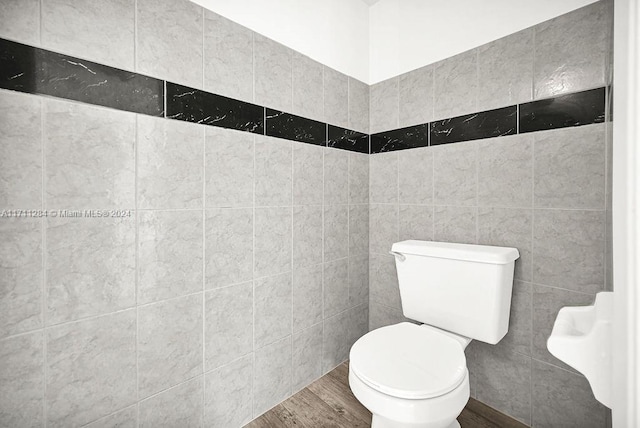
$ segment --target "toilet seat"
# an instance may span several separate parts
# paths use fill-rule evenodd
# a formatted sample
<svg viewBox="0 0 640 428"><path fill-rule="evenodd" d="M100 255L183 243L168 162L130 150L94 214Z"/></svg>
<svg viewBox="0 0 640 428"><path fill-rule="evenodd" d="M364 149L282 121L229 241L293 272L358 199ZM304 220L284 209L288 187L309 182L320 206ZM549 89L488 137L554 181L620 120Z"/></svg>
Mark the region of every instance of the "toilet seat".
<svg viewBox="0 0 640 428"><path fill-rule="evenodd" d="M361 337L353 346L350 353L350 368L357 377L369 386L381 392L395 397L409 399L427 399L441 396L453 390L463 382L467 374L466 359L462 345L454 339L433 329L423 328L415 324L405 322L377 329Z"/></svg>

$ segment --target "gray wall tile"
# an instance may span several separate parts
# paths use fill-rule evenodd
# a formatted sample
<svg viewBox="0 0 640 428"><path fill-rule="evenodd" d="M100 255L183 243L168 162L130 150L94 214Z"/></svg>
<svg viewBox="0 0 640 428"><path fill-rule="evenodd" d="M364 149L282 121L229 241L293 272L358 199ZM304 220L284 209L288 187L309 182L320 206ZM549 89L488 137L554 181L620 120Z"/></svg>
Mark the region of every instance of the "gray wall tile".
<svg viewBox="0 0 640 428"><path fill-rule="evenodd" d="M257 104L288 112L292 112L292 50L285 46L254 32L254 99Z"/></svg>
<svg viewBox="0 0 640 428"><path fill-rule="evenodd" d="M434 86L433 79L433 66L429 65L414 70L399 76L399 126L402 127L429 122L433 119L433 110L434 106L433 97L433 90Z"/></svg>
<svg viewBox="0 0 640 428"><path fill-rule="evenodd" d="M393 243L398 242L399 233L398 226L398 206L385 204L371 204L369 217L370 225L370 253L387 254L391 249Z"/></svg>
<svg viewBox="0 0 640 428"><path fill-rule="evenodd" d="M323 264L318 265L297 269L293 271L293 330L296 332L309 327L323 320Z"/></svg>
<svg viewBox="0 0 640 428"><path fill-rule="evenodd" d="M489 139L478 142L478 205L483 206L524 207L531 207L533 202L533 136L528 134L503 137Z"/></svg>
<svg viewBox="0 0 640 428"><path fill-rule="evenodd" d="M399 126L399 77L394 77L370 86L370 131L372 134L398 128Z"/></svg>
<svg viewBox="0 0 640 428"><path fill-rule="evenodd" d="M565 371L538 361L533 360L533 368L532 372L533 382L532 392L533 396L533 404L532 425L538 427L555 427L559 426L593 428L605 426L607 409L594 398L587 380L582 376Z"/></svg>
<svg viewBox="0 0 640 428"><path fill-rule="evenodd" d="M308 204L323 204L323 161L325 149L315 146L307 144L293 144L293 205Z"/></svg>
<svg viewBox="0 0 640 428"><path fill-rule="evenodd" d="M253 32L247 28L242 26L215 13L204 9L204 90L229 97L251 102L253 101Z"/></svg>
<svg viewBox="0 0 640 428"><path fill-rule="evenodd" d="M252 404L253 353L205 375L205 426L218 426L223 427L242 426L251 420L253 415Z"/></svg>
<svg viewBox="0 0 640 428"><path fill-rule="evenodd" d="M256 351L254 361L253 396L253 416L256 417L286 398L291 394L292 372L292 346L291 335L281 340Z"/></svg>
<svg viewBox="0 0 640 428"><path fill-rule="evenodd" d="M30 334L13 337L0 341L0 394L3 398L0 402L0 425L8 427L42 427L44 422L43 407L44 359L43 332L35 332Z"/></svg>
<svg viewBox="0 0 640 428"><path fill-rule="evenodd" d="M371 301L370 300L369 311L369 331L385 326L399 323L406 320L400 308L393 308Z"/></svg>
<svg viewBox="0 0 640 428"><path fill-rule="evenodd" d="M360 132L369 133L370 129L369 124L369 115L370 111L369 106L370 102L369 89L368 85L353 78L349 77L348 85L349 87L349 119L348 128Z"/></svg>
<svg viewBox="0 0 640 428"><path fill-rule="evenodd" d="M134 309L93 319L67 324L46 330L46 394L47 426L54 427L80 426L134 403L136 399L136 317Z"/></svg>
<svg viewBox="0 0 640 428"><path fill-rule="evenodd" d="M477 179L478 147L475 141L434 147L434 200L435 204L458 205L477 205Z"/></svg>
<svg viewBox="0 0 640 428"><path fill-rule="evenodd" d="M218 207L252 206L254 198L254 136L245 132L213 127L206 127L205 164L205 203L207 208Z"/></svg>
<svg viewBox="0 0 640 428"><path fill-rule="evenodd" d="M138 405L136 404L99 419L85 426L87 428L138 428L138 420L137 416L138 412Z"/></svg>
<svg viewBox="0 0 640 428"><path fill-rule="evenodd" d="M27 331L42 327L43 322L42 315L43 262L42 233L42 221L38 218L3 218L0 224L0 291L0 337Z"/></svg>
<svg viewBox="0 0 640 428"><path fill-rule="evenodd" d="M46 177L46 209L134 209L135 195L135 161L134 157L135 135L135 115L130 113L47 99L44 103L44 121Z"/></svg>
<svg viewBox="0 0 640 428"><path fill-rule="evenodd" d="M0 207L4 209L42 209L42 174L41 101L38 97L7 91L0 91L0 114L3 119L0 123ZM0 10L13 2L3 2L0 6Z"/></svg>
<svg viewBox="0 0 640 428"><path fill-rule="evenodd" d="M264 276L273 275L291 270L291 260L292 250L291 246L292 238L292 212L290 207L283 208L263 208L255 209L254 264L254 274L256 278Z"/></svg>
<svg viewBox="0 0 640 428"><path fill-rule="evenodd" d="M138 310L138 343L137 347L138 361L138 381L139 397L144 398L203 373L203 295L199 293L141 307Z"/></svg>
<svg viewBox="0 0 640 428"><path fill-rule="evenodd" d="M140 418L139 419L139 428L172 427L198 427L202 426L203 418L203 398L204 378L200 376L140 402L139 409Z"/></svg>
<svg viewBox="0 0 640 428"><path fill-rule="evenodd" d="M537 99L553 96L562 93L579 91L605 85L605 64L608 56L609 20L613 11L612 2L603 1L595 3L535 26L535 51L534 96Z"/></svg>
<svg viewBox="0 0 640 428"><path fill-rule="evenodd" d="M140 211L138 215L138 290L137 299L138 303L145 303L175 297L203 290L203 211Z"/></svg>
<svg viewBox="0 0 640 428"><path fill-rule="evenodd" d="M348 257L349 253L349 209L348 205L330 205L324 207L324 261L328 261Z"/></svg>
<svg viewBox="0 0 640 428"><path fill-rule="evenodd" d="M202 208L203 179L204 132L201 126L184 122L138 115L137 122L137 173L138 207L155 209L178 208Z"/></svg>
<svg viewBox="0 0 640 428"><path fill-rule="evenodd" d="M253 313L253 283L249 282L213 290L205 293L205 370L210 370L219 367L232 361L239 357L249 354L253 349L253 336L254 328Z"/></svg>
<svg viewBox="0 0 640 428"><path fill-rule="evenodd" d="M533 333L532 340L532 356L539 360L548 362L560 367L573 371L574 369L565 364L550 354L547 348L547 340L551 333L555 321L559 311L562 307L569 306L584 306L593 304L594 296L542 286L534 284L532 296L532 329Z"/></svg>
<svg viewBox="0 0 640 428"><path fill-rule="evenodd" d="M443 119L477 111L478 83L477 48L443 60L434 64L434 119Z"/></svg>
<svg viewBox="0 0 640 428"><path fill-rule="evenodd" d="M292 144L290 141L277 139L270 137L257 137L255 144L255 202L256 206L271 206L292 205Z"/></svg>
<svg viewBox="0 0 640 428"><path fill-rule="evenodd" d="M324 318L328 318L345 310L349 307L349 283L348 258L332 261L324 264L324 288L323 309Z"/></svg>
<svg viewBox="0 0 640 428"><path fill-rule="evenodd" d="M398 152L389 152L385 153L375 154L370 156L370 203L396 203L398 200Z"/></svg>
<svg viewBox="0 0 640 428"><path fill-rule="evenodd" d="M530 426L531 400L531 358L514 352L506 352L490 345L478 342L469 350L471 359L468 364L473 367L473 371L476 376L476 399Z"/></svg>
<svg viewBox="0 0 640 428"><path fill-rule="evenodd" d="M294 51L292 57L292 71L293 113L308 118L320 121L324 121L323 84L323 65L298 52Z"/></svg>
<svg viewBox="0 0 640 428"><path fill-rule="evenodd" d="M136 71L178 83L198 88L203 87L203 9L194 3L184 0L175 1L171 0L137 0L136 24L137 28L136 39Z"/></svg>
<svg viewBox="0 0 640 428"><path fill-rule="evenodd" d="M292 392L294 393L303 388L322 375L322 338L323 326L321 322L307 329L294 334L292 340Z"/></svg>
<svg viewBox="0 0 640 428"><path fill-rule="evenodd" d="M431 204L433 201L433 193L434 189L433 184L434 175L433 158L433 150L430 148L420 148L418 149L406 150L398 152L398 182L399 202L406 204Z"/></svg>
<svg viewBox="0 0 640 428"><path fill-rule="evenodd" d="M254 348L259 349L284 337L292 334L292 277L291 273L285 273L280 275L264 278L255 281L255 312L254 317L255 321Z"/></svg>
<svg viewBox="0 0 640 428"><path fill-rule="evenodd" d="M357 153L349 153L349 203L353 204L360 203L369 203L369 155Z"/></svg>
<svg viewBox="0 0 640 428"><path fill-rule="evenodd" d="M401 309L401 304L400 293L394 257L388 254L384 255L374 254L370 254L370 271L369 275L370 281L370 288L369 292L370 302L373 302L390 307Z"/></svg>
<svg viewBox="0 0 640 428"><path fill-rule="evenodd" d="M322 263L323 259L323 209L321 205L309 205L305 206L293 206L293 264L295 268L309 266Z"/></svg>
<svg viewBox="0 0 640 428"><path fill-rule="evenodd" d="M324 116L327 123L345 128L349 128L349 77L324 65Z"/></svg>
<svg viewBox="0 0 640 428"><path fill-rule="evenodd" d="M254 229L253 208L241 208L239 209L218 209L205 211L205 288L216 288L253 279L254 253Z"/></svg>
<svg viewBox="0 0 640 428"><path fill-rule="evenodd" d="M349 151L328 148L324 150L324 204L344 204L348 203L349 195L349 189L348 185L349 181Z"/></svg>
<svg viewBox="0 0 640 428"><path fill-rule="evenodd" d="M349 301L351 306L363 305L368 306L369 296L369 258L368 255L349 257Z"/></svg>
<svg viewBox="0 0 640 428"><path fill-rule="evenodd" d="M477 242L477 209L473 207L445 206L436 206L434 209L434 240L438 241L473 244Z"/></svg>
<svg viewBox="0 0 640 428"><path fill-rule="evenodd" d="M487 208L482 207L478 209L478 243L482 245L493 245L517 248L520 254L520 258L516 260L515 265L514 278L526 281L531 281L532 271L532 249L533 219L533 209Z"/></svg>
<svg viewBox="0 0 640 428"><path fill-rule="evenodd" d="M532 330L532 285L528 283L515 280L513 285L510 314L509 329L506 336L499 342L498 347L507 349L525 355L531 356Z"/></svg>
<svg viewBox="0 0 640 428"><path fill-rule="evenodd" d="M135 2L128 0L120 0L105 2L95 2L84 0L43 0L41 14L42 24L42 48L72 55L127 70L134 70L134 28Z"/></svg>
<svg viewBox="0 0 640 428"><path fill-rule="evenodd" d="M595 293L602 290L604 286L604 248L605 244L604 229L605 213L600 211L535 210L534 215L533 256L533 282L588 293Z"/></svg>
<svg viewBox="0 0 640 428"><path fill-rule="evenodd" d="M135 218L105 218L99 219L51 218L47 220L46 239L46 273L47 311L46 320L49 325L120 310L135 305Z"/></svg>
<svg viewBox="0 0 640 428"><path fill-rule="evenodd" d="M0 2L0 37L15 40L25 44L36 46L40 46L40 0L12 0Z"/></svg>
<svg viewBox="0 0 640 428"><path fill-rule="evenodd" d="M364 304L355 307L349 310L349 350L357 340L369 331L368 327L369 319L369 315L368 304Z"/></svg>
<svg viewBox="0 0 640 428"><path fill-rule="evenodd" d="M526 29L478 47L478 111L483 111L529 101L532 99L533 75L533 55L534 51L533 28Z"/></svg>
<svg viewBox="0 0 640 428"><path fill-rule="evenodd" d="M570 128L536 133L534 150L535 176L534 204L538 208L605 209L605 183L606 155L605 124L595 124L574 129Z"/></svg>
<svg viewBox="0 0 640 428"><path fill-rule="evenodd" d="M398 217L399 219L399 234L398 241L413 239L416 240L433 240L433 207L422 205L400 205Z"/></svg>
<svg viewBox="0 0 640 428"><path fill-rule="evenodd" d="M369 206L365 204L361 205L349 205L349 256L362 255L366 255L369 250Z"/></svg>
<svg viewBox="0 0 640 428"><path fill-rule="evenodd" d="M348 359L350 347L350 330L344 326L349 325L349 311L345 311L324 320L322 354L322 373L326 373Z"/></svg>

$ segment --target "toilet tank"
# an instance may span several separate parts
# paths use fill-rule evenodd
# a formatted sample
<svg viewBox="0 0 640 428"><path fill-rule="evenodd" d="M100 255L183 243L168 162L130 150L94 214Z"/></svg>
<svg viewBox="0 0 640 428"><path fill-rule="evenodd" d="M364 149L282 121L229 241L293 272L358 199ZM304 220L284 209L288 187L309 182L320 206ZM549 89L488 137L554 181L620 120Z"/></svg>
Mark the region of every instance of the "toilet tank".
<svg viewBox="0 0 640 428"><path fill-rule="evenodd" d="M492 344L499 342L506 334L508 330L515 260L520 256L516 248L410 240L392 244L392 252L396 254L396 265L403 312L405 317L473 339Z"/></svg>

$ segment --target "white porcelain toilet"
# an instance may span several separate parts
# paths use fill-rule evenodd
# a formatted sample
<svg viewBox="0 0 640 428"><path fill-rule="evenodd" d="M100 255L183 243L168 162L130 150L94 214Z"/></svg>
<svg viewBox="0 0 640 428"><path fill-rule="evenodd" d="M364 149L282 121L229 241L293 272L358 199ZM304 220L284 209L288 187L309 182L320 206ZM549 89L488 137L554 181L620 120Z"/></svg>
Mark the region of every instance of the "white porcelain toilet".
<svg viewBox="0 0 640 428"><path fill-rule="evenodd" d="M373 413L372 428L452 428L460 426L456 420L469 399L469 378L464 350L472 339L495 344L504 337L508 329L515 260L519 257L518 249L513 248L409 240L393 244L391 253L395 256L403 312L406 317L424 324L405 322L373 330L362 337L351 347L349 381L354 396Z"/></svg>

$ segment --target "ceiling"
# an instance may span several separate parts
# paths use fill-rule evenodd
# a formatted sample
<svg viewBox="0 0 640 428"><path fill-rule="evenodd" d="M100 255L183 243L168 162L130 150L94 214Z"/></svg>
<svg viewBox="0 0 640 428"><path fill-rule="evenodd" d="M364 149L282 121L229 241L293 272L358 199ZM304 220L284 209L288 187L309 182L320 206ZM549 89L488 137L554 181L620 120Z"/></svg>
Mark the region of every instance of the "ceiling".
<svg viewBox="0 0 640 428"><path fill-rule="evenodd" d="M362 1L369 6L371 6L380 1L381 0L360 0Z"/></svg>

